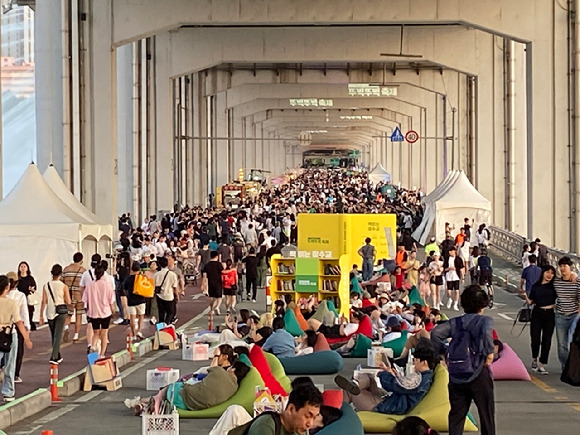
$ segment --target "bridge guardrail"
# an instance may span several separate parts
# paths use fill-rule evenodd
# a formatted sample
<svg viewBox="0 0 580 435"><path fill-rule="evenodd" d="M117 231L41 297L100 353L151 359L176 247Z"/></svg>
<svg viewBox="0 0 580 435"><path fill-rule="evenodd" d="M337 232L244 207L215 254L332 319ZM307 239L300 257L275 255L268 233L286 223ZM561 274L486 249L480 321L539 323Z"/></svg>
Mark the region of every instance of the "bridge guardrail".
<svg viewBox="0 0 580 435"><path fill-rule="evenodd" d="M490 232L490 243L492 248L498 251L515 263L521 265L523 245L528 244L533 241L518 234L490 224L488 228ZM556 267L559 259L564 256L570 257L574 264L573 270L577 272L580 266L580 256L575 253L571 253L555 248L548 247L547 257L550 264Z"/></svg>

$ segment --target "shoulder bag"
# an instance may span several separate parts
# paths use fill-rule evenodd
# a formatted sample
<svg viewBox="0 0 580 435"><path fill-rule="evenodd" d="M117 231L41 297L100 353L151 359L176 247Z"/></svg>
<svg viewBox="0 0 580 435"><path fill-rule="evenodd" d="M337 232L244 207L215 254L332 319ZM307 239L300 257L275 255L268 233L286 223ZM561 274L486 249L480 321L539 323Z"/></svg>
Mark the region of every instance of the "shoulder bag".
<svg viewBox="0 0 580 435"><path fill-rule="evenodd" d="M6 354L10 352L12 344L12 338L13 324L12 325L0 327L0 352L4 353Z"/></svg>
<svg viewBox="0 0 580 435"><path fill-rule="evenodd" d="M523 325L520 333L515 337L519 337L522 333L526 326L531 320L532 314L532 310L528 304L524 302L523 306L518 312L514 321L510 332L512 336L514 336L513 331L516 323L522 323Z"/></svg>
<svg viewBox="0 0 580 435"><path fill-rule="evenodd" d="M61 315L68 314L68 308L66 304L62 304L56 305L55 299L51 289L50 283L47 283L47 286L54 304L55 304L55 308L56 314Z"/></svg>
<svg viewBox="0 0 580 435"><path fill-rule="evenodd" d="M158 294L163 292L163 285L166 279L169 272L169 270L168 270L165 275L161 283L161 285L157 286L155 286L155 294Z"/></svg>

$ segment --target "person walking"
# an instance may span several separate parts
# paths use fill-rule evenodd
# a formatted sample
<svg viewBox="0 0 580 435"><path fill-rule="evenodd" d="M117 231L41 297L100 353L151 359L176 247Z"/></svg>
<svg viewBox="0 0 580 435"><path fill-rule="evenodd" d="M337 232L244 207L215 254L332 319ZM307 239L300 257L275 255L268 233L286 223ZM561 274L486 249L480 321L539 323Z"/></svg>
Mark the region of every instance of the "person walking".
<svg viewBox="0 0 580 435"><path fill-rule="evenodd" d="M74 341L78 340L78 338L82 324L82 316L85 312L84 304L82 301L82 293L80 289L80 282L83 274L86 270L83 266L83 255L80 251L73 255L73 262L63 269L62 278L63 283L69 288L71 303L69 306L69 313L65 323L65 329L63 335L63 342L69 342L69 326L74 315L75 320L74 327Z"/></svg>
<svg viewBox="0 0 580 435"><path fill-rule="evenodd" d="M541 277L542 273L542 269L537 264L537 258L535 254L531 254L527 258L529 265L523 269L518 290L519 290L520 294L524 289L525 284L525 292L528 297L530 293L534 284L536 284Z"/></svg>
<svg viewBox="0 0 580 435"><path fill-rule="evenodd" d="M245 265L246 275L246 296L248 301L251 299L255 304L256 300L257 288L261 284L265 275L265 271L266 265L265 260L266 246L260 246L261 259L259 259L255 254L255 249L251 247L248 254L242 261Z"/></svg>
<svg viewBox="0 0 580 435"><path fill-rule="evenodd" d="M217 251L211 251L210 260L203 269L202 292L208 294L209 298L209 306L210 312L215 311L216 315L220 315L220 307L223 295L222 279L221 275L223 268L222 264L219 261L219 255Z"/></svg>
<svg viewBox="0 0 580 435"><path fill-rule="evenodd" d="M488 307L489 301L488 294L477 285L471 285L465 288L461 296L461 305L464 311L464 315L438 325L431 331L431 340L436 350L442 354L447 353L447 365L449 369L449 399L451 408L448 417L449 435L462 435L466 417L472 401L475 402L480 418L480 429L482 435L496 435L495 424L494 384L490 366L493 361L494 346L492 333L493 329L493 321L491 317L482 315L484 308ZM448 351L445 351L445 344L450 337L455 345L451 344ZM475 354L468 354L468 350L473 350ZM467 359L470 364L465 364Z"/></svg>
<svg viewBox="0 0 580 435"><path fill-rule="evenodd" d="M376 251L375 247L371 243L371 238L368 236L365 240L365 245L360 248L357 253L362 257L362 275L363 281L367 281L371 279L373 274L373 268L376 258Z"/></svg>
<svg viewBox="0 0 580 435"><path fill-rule="evenodd" d="M236 268L233 267L233 262L231 258L228 258L225 263L226 265L225 269L221 271L222 278L222 282L223 292L226 297L226 309L227 313L234 312L235 314L236 294L238 286L238 276Z"/></svg>
<svg viewBox="0 0 580 435"><path fill-rule="evenodd" d="M11 271L6 274L10 284L10 290L7 295L9 299L17 300L20 316L26 329L30 332L30 327L28 311L28 305L27 300L23 293L17 289L18 277L16 272ZM14 383L21 383L23 382L20 376L20 372L22 365L25 345L24 342L24 337L17 327L16 331L18 338L18 344L14 374Z"/></svg>
<svg viewBox="0 0 580 435"><path fill-rule="evenodd" d="M552 265L542 267L540 278L532 287L529 294L521 288L520 293L526 300L529 305L534 305L530 326L531 346L533 360L531 369L541 374L549 374L544 365L548 364L548 360L555 323L555 314L554 309L557 295L554 286L554 279L556 275L556 270ZM540 356L538 363L538 355Z"/></svg>
<svg viewBox="0 0 580 435"><path fill-rule="evenodd" d="M51 334L52 346L52 350L50 360L50 364L60 364L63 359L60 353L60 348L62 340L65 323L68 316L68 308L71 304L71 299L68 286L61 281L63 270L61 265L55 264L51 270L52 280L44 285L43 290L39 321L40 325L44 325L44 313L46 307L46 316Z"/></svg>
<svg viewBox="0 0 580 435"><path fill-rule="evenodd" d="M102 265L98 264L94 270L95 279L89 283L84 289L83 298L86 308L88 317L92 326L93 334L92 341L90 344L89 352L97 351L100 339L100 348L99 357L105 357L108 341L108 332L113 311L116 301L114 288L106 278L104 278L105 271Z"/></svg>
<svg viewBox="0 0 580 435"><path fill-rule="evenodd" d="M142 332L141 333L146 306L146 298L140 295L134 293L136 275L140 273L140 264L134 261L131 265L130 275L126 277L122 285L123 294L126 295L127 301L127 315L130 320L129 324L131 329L133 340L144 339Z"/></svg>
<svg viewBox="0 0 580 435"><path fill-rule="evenodd" d="M79 285L79 289L84 298L84 292L87 286L96 279L96 267L100 266L102 259L100 254L96 253L92 255L90 264L91 268L85 271L82 276ZM87 350L90 351L91 349L91 344L93 341L93 332L92 323L89 319L90 317L87 312L87 326L86 330L87 346ZM73 342L77 342L79 339L78 333L74 333ZM86 310L86 302L82 298L84 306ZM78 328L80 329L81 325L79 324ZM103 272L104 275L104 269Z"/></svg>
<svg viewBox="0 0 580 435"><path fill-rule="evenodd" d="M462 259L456 255L457 252L455 247L451 247L449 251L449 256L446 261L446 265L445 270L446 274L445 276L447 288L447 309L450 309L453 302L454 302L453 308L455 311L459 311L460 282L464 280L464 263Z"/></svg>
<svg viewBox="0 0 580 435"><path fill-rule="evenodd" d="M29 314L30 330L35 332L36 326L33 320L33 317L35 309L30 297L35 293L36 289L36 282L31 273L29 265L26 261L21 261L18 266L18 290L22 292L27 298Z"/></svg>
<svg viewBox="0 0 580 435"><path fill-rule="evenodd" d="M179 300L178 280L177 275L168 269L168 259L164 257L159 257L158 262L161 270L155 274L155 284L156 298L158 307L159 317L158 321L168 325L174 322L176 310L176 305Z"/></svg>
<svg viewBox="0 0 580 435"><path fill-rule="evenodd" d="M540 239L536 237L535 241L538 251L538 265L541 267L546 266L544 265L549 265L548 252L548 247L543 244L542 244Z"/></svg>
<svg viewBox="0 0 580 435"><path fill-rule="evenodd" d="M573 277L571 268L573 264L569 257L565 256L558 261L558 265L561 276L554 280L554 286L557 297L555 308L555 324L558 347L558 357L563 371L567 360L569 352L569 330L576 316L580 314L580 280Z"/></svg>
<svg viewBox="0 0 580 435"><path fill-rule="evenodd" d="M4 375L1 392L5 402L9 402L14 401L15 397L14 376L17 353L18 342L15 334L13 330L15 325L24 338L24 342L27 348L31 349L33 344L30 340L28 331L25 326L20 316L18 302L8 298L8 293L10 288L9 279L4 275L0 275L0 330L3 334L2 347L0 347L0 360L5 360Z"/></svg>

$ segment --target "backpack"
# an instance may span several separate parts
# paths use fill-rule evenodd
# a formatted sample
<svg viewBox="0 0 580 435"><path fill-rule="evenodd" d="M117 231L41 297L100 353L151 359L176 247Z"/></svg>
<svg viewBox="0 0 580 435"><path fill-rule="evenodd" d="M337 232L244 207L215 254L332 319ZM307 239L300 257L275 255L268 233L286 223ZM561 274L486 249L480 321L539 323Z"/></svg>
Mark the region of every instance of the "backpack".
<svg viewBox="0 0 580 435"><path fill-rule="evenodd" d="M481 272L492 272L491 261L489 257L485 255L481 255L478 259L477 263L479 268Z"/></svg>
<svg viewBox="0 0 580 435"><path fill-rule="evenodd" d="M478 326L479 322L478 315L470 321L466 327L463 326L462 317L457 317L449 321L452 322L452 338L449 344L447 355L447 364L450 377L459 382L469 382L478 371L483 362L479 344L473 340L472 334L470 331L471 327Z"/></svg>
<svg viewBox="0 0 580 435"><path fill-rule="evenodd" d="M267 411L261 414L243 425L230 430L227 435L244 435L248 434L250 429L252 425L256 420L264 415L270 415L274 421L275 425L275 435L281 435L281 423L280 414L275 412Z"/></svg>

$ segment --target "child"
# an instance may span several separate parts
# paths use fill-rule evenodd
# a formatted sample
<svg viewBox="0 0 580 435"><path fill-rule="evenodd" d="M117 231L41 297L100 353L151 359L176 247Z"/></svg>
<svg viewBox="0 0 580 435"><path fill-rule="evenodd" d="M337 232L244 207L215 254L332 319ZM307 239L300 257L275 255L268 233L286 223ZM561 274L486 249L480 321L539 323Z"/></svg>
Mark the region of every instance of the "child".
<svg viewBox="0 0 580 435"><path fill-rule="evenodd" d="M362 308L362 301L358 292L352 292L351 295L351 299L350 304L351 302L351 308Z"/></svg>

